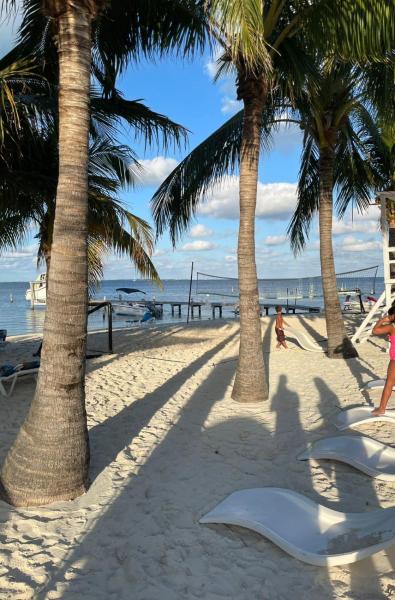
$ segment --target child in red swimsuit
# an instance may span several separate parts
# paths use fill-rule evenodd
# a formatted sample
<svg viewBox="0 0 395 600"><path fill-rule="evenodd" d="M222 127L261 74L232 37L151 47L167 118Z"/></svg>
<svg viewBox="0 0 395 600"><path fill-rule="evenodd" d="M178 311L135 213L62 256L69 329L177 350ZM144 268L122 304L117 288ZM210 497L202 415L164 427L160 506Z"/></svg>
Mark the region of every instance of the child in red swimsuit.
<svg viewBox="0 0 395 600"><path fill-rule="evenodd" d="M282 312L282 307L279 305L275 307L275 309L277 314L276 317L275 330L277 338L277 346L278 350L282 346L283 348L288 349L286 342L284 328L285 323L283 319Z"/></svg>
<svg viewBox="0 0 395 600"><path fill-rule="evenodd" d="M384 414L395 383L395 325L394 327L395 319L395 306L393 305L389 310L387 316L377 322L373 329L372 333L376 335L387 335L390 342L390 352L389 350L390 361L388 366L386 382L382 394L379 407L371 412L374 415Z"/></svg>

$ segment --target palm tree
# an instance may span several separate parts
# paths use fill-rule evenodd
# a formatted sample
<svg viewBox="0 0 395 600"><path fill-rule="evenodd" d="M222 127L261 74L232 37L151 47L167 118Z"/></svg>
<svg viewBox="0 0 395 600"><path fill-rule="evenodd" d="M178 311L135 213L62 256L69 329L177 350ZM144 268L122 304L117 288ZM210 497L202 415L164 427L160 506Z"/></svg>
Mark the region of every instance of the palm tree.
<svg viewBox="0 0 395 600"><path fill-rule="evenodd" d="M292 247L296 253L303 249L313 216L318 210L319 220L321 269L328 343L328 356L332 358L341 357L348 358L358 356L346 334L338 294L332 243L332 222L334 189L338 191L337 200L338 213L341 217L352 202L360 212L367 209L372 192L387 185L390 174L390 157L381 137L378 125L364 101L364 74L359 67L331 61L322 65L319 79L309 86L296 102L300 117L300 123L304 132L303 149L298 187L298 205L289 228Z"/></svg>
<svg viewBox="0 0 395 600"><path fill-rule="evenodd" d="M394 15L385 2L362 2L357 5L353 2L316 0L312 2L301 0L286 2L279 0L266 1L258 0L213 0L210 4L211 28L215 39L223 50L222 61L233 66L237 77L237 97L244 105L242 130L239 155L240 189L240 217L238 247L238 264L240 299L240 351L232 397L240 402L258 402L267 398L268 390L264 372L259 311L259 302L255 256L255 239L254 232L258 169L263 126L262 116L266 105L278 88L287 90L286 96L292 100L295 92L311 69L306 49L312 53L316 47L327 53L339 52L345 55L351 51L362 57L368 51L382 56L383 48L391 47L394 30ZM167 224L176 235L188 224L188 218L194 211L208 180L207 171L202 184L187 182L173 173L154 199L154 212L160 234ZM218 179L223 173L224 169L217 164L208 170ZM221 157L227 156L230 164L234 164L235 156L225 148ZM190 165L184 163L178 171L189 169ZM169 197L164 191L167 184L171 189ZM173 200L181 197L181 187L183 196L180 204ZM170 194L180 184L174 198ZM224 137L224 128L217 137Z"/></svg>
<svg viewBox="0 0 395 600"><path fill-rule="evenodd" d="M118 199L119 190L133 184L132 164L135 171L139 165L128 148L110 143L107 139L97 138L89 144L88 197L88 276L92 289L103 275L103 256L112 250L120 256L128 256L142 275L159 283L159 277L150 258L153 248L152 230L148 223L125 209ZM56 188L58 169L56 131L47 129L36 133L36 138L31 136L31 130L26 133L26 142L22 141L23 131L19 132L18 152L12 144L6 156L4 150L0 154L0 212L2 216L0 224L0 250L16 249L21 246L28 237L32 226L38 230L38 264L45 263L48 274L50 264L54 221ZM21 148L28 143L28 152Z"/></svg>
<svg viewBox="0 0 395 600"><path fill-rule="evenodd" d="M133 58L174 49L189 51L205 39L200 20L194 18L195 2L171 0L164 1L144 0L129 3L100 0L24 0L25 21L22 25L22 42L38 53L46 45L55 48L50 36L55 35L59 73L59 172L51 253L51 271L49 280L41 364L35 395L29 412L5 460L1 476L4 497L13 505L33 505L74 498L85 492L89 484L89 446L85 406L85 365L87 308L88 166L88 145L90 121L90 84L93 48L94 66L103 66L107 93L113 89L117 73ZM2 0L2 6L14 5L14 0ZM52 60L51 69L57 68ZM40 21L41 29L35 28Z"/></svg>
<svg viewBox="0 0 395 600"><path fill-rule="evenodd" d="M386 202L386 218L389 228L388 232L389 236L389 247L395 247L395 124L395 52L394 49L386 54L386 59L384 62L374 63L370 65L367 73L367 80L368 100L374 106L377 111L380 123L383 133L383 139L387 147L392 159L392 177L385 189L388 193L382 195L382 201ZM395 280L395 263L390 262L390 276L391 280ZM395 261L395 252L390 252L390 260ZM395 291L395 286L393 283L391 287L393 295Z"/></svg>

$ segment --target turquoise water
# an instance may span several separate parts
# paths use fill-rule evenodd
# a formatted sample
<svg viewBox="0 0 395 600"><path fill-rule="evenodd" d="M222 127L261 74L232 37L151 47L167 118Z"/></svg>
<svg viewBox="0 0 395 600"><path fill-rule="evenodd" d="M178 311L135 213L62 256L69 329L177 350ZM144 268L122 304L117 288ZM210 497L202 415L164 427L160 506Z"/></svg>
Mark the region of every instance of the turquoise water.
<svg viewBox="0 0 395 600"><path fill-rule="evenodd" d="M33 311L25 298L25 293L28 286L28 282L0 282L0 329L7 329L9 336L30 333L38 333L42 331L45 312L45 307L37 307ZM319 278L305 279L259 280L260 297L272 303L279 302L284 305L288 302L290 304L322 307L322 292ZM163 291L149 281L141 280L104 280L96 293L96 299L117 299L120 294L114 290L119 287L134 287L140 289L144 294L137 293L127 298L135 300L146 299L188 301L190 280L163 280ZM212 317L211 302L221 301L229 305L224 307L223 317L233 317L233 308L238 299L238 280L214 278L204 280L201 276L198 280L194 279L192 287L192 300L206 302L202 309L202 318L207 319ZM350 279L341 282L347 288L360 287L365 294L373 293L373 287L377 297L383 288L383 281L381 277L375 280L366 277L363 282ZM103 319L103 311L98 311L89 317L88 326L90 330L103 328L107 324ZM178 316L172 317L170 307L165 305L162 323L181 322ZM131 327L130 317L114 316L114 327ZM187 307L183 307L181 321L186 321Z"/></svg>

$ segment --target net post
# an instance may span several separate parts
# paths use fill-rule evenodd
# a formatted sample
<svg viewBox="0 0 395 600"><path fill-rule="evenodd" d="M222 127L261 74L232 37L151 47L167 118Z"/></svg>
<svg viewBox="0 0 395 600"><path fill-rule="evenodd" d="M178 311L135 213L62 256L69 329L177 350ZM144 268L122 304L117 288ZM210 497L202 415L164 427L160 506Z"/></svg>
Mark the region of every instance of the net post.
<svg viewBox="0 0 395 600"><path fill-rule="evenodd" d="M194 262L192 260L191 267L190 283L189 290L188 304L187 313L187 325L189 322L190 312L191 296L192 286L193 270L194 266Z"/></svg>
<svg viewBox="0 0 395 600"><path fill-rule="evenodd" d="M112 354L113 352L113 339L112 318L112 307L111 303L108 303L107 307L108 319L108 341L109 353Z"/></svg>

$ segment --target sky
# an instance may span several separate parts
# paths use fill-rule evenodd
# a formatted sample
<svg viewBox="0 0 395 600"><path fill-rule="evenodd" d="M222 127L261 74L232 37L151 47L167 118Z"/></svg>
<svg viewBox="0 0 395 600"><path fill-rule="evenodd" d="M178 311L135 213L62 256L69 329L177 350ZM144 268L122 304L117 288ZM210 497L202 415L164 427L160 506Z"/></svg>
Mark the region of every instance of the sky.
<svg viewBox="0 0 395 600"><path fill-rule="evenodd" d="M144 61L130 66L117 83L125 98L142 101L153 110L165 115L189 130L187 147L178 148L170 147L165 153L162 147L155 144L147 148L142 140L137 138L132 130L123 131L122 142L128 144L137 155L144 169L133 190L124 190L119 197L131 211L153 224L150 209L150 199L163 180L190 151L237 112L242 105L236 100L234 80L231 76L214 83L215 59L207 53L192 60L184 61L171 57L153 62ZM312 225L309 242L304 252L296 258L292 254L286 232L296 203L296 192L301 146L301 134L297 125L283 126L275 135L271 149L263 153L260 164L256 218L256 259L259 278L314 276L320 273L318 226L315 220ZM192 260L196 270L205 273L233 277L237 277L238 175L234 174L228 177L219 185L212 188L203 199L195 219L174 250L166 233L158 240L153 259L162 279L189 278ZM382 264L381 237L378 224L379 210L373 205L365 215L349 214L341 221L334 219L333 234L336 270L340 272ZM34 279L38 273L36 266L36 244L33 229L24 246L14 251L3 252L0 256L0 281L25 281ZM136 275L129 260L110 255L105 260L104 275L106 279L127 279ZM18 19L0 23L0 56L10 49Z"/></svg>

